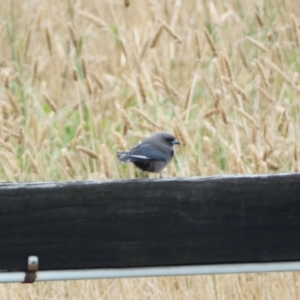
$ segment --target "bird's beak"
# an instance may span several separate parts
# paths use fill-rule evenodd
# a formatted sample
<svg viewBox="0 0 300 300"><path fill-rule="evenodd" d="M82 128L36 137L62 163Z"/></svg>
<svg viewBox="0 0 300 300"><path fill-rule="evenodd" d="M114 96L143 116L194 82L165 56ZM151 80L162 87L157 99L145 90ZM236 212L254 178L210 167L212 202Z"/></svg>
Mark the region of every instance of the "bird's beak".
<svg viewBox="0 0 300 300"><path fill-rule="evenodd" d="M176 144L180 145L180 143L176 138L172 143L172 145L175 145Z"/></svg>

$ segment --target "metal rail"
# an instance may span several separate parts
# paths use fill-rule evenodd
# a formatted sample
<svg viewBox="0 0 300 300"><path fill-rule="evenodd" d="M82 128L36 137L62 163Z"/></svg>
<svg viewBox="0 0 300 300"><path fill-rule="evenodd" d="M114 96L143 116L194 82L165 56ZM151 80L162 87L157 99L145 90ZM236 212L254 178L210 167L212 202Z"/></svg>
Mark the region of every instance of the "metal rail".
<svg viewBox="0 0 300 300"><path fill-rule="evenodd" d="M37 271L35 274L35 281L39 282L44 281L78 280L89 279L98 279L121 278L142 277L165 276L180 276L197 275L220 274L251 273L277 272L300 271L300 261L295 262L262 263L232 264L212 265L169 267L158 267L136 268L112 269L71 270L45 271ZM24 283L27 273L28 272L0 272L0 283L11 283L15 282Z"/></svg>

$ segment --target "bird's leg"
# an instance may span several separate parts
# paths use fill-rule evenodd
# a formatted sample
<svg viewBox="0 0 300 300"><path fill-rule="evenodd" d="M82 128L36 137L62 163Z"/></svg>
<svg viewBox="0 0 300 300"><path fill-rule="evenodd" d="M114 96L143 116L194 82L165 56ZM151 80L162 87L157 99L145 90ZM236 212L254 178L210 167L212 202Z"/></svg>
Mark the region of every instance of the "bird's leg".
<svg viewBox="0 0 300 300"><path fill-rule="evenodd" d="M159 178L163 178L162 173L159 173Z"/></svg>
<svg viewBox="0 0 300 300"><path fill-rule="evenodd" d="M148 177L146 176L144 171L142 171L142 177L143 179Z"/></svg>

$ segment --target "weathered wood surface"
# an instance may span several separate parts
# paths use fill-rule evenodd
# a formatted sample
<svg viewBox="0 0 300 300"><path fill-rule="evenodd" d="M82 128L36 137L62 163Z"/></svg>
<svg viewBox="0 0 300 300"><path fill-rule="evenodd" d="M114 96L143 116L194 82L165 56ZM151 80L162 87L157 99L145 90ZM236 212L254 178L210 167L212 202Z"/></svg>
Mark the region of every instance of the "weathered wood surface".
<svg viewBox="0 0 300 300"><path fill-rule="evenodd" d="M147 180L131 180L96 182L76 182L0 184L0 270L27 270L27 256L38 255L40 264L39 269L44 270L92 268L161 266L284 261L300 261L300 175L290 175L258 176L248 176Z"/></svg>

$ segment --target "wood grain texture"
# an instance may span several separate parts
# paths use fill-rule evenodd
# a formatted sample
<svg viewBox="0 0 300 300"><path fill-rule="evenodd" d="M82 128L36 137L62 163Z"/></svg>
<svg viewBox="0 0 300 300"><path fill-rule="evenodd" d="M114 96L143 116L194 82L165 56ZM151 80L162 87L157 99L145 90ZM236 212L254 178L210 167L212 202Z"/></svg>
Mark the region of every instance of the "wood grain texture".
<svg viewBox="0 0 300 300"><path fill-rule="evenodd" d="M289 175L259 176L248 176L147 180L131 180L96 182L76 182L0 184L0 270L26 270L28 255L38 255L40 263L40 270L157 266L287 261L300 261L300 175Z"/></svg>

